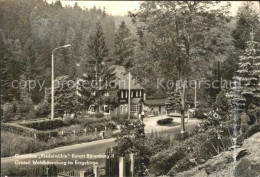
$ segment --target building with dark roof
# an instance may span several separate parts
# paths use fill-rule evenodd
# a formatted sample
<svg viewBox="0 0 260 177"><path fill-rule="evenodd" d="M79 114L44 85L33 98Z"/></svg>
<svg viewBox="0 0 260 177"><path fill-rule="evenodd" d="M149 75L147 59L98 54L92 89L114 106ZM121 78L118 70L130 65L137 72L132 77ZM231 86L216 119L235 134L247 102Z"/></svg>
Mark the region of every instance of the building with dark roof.
<svg viewBox="0 0 260 177"><path fill-rule="evenodd" d="M152 99L150 100L144 100L144 112L145 110L146 114L150 115L154 115L165 114L166 113L165 104L166 99Z"/></svg>
<svg viewBox="0 0 260 177"><path fill-rule="evenodd" d="M114 82L116 90L116 94L118 101L118 106L115 108L111 108L111 106L109 105L103 105L104 107L104 114L115 115L126 115L128 114L128 110L129 82L129 74L123 66L114 65L110 67L115 67L115 70L114 70L116 78L113 82ZM130 115L133 117L138 117L138 115L142 113L144 104L143 103L143 99L144 101L146 96L144 90L144 89L139 83L135 81L132 75L130 73ZM108 92L107 95L108 97L112 97L116 95L113 95ZM94 113L95 109L89 108L90 112Z"/></svg>
<svg viewBox="0 0 260 177"><path fill-rule="evenodd" d="M119 105L115 111L114 110L114 114L121 115L127 115L128 113L128 106L129 86L129 74L123 66L114 65L115 69L116 79L116 83L118 86L118 101ZM138 115L142 113L143 107L143 99L144 101L146 96L144 90L144 89L139 83L135 81L132 75L130 73L130 115L134 117L138 117Z"/></svg>

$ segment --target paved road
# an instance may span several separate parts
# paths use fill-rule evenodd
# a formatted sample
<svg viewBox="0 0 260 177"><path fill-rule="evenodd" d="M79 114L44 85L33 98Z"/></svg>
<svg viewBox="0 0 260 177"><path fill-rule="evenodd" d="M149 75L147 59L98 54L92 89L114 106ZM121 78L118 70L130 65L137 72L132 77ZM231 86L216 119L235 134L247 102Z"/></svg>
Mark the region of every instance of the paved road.
<svg viewBox="0 0 260 177"><path fill-rule="evenodd" d="M75 162L75 160L87 162L93 162L98 163L98 166L105 166L105 161L104 157L100 158L93 159L85 158L74 158L72 154L79 155L86 154L100 155L104 155L106 148L116 146L117 144L114 138L106 139L92 142L84 143L68 146L61 147L44 151L32 154L38 156L35 158L22 158L22 156L3 158L1 160L1 167L3 171L16 167L22 167L25 165L15 165L15 162L22 161L38 160L39 161L47 160L52 161L61 161L66 162L69 160ZM147 126L146 133L150 133L156 131L163 133L170 134L174 134L180 131L180 126L169 127L154 125L156 119L160 118L154 118L150 120L146 120ZM66 165L65 169L66 168L71 168L80 170L84 170L89 167L94 165L90 164L88 165ZM191 130L196 124L197 126L198 121L194 120L189 122L186 126L186 130ZM54 155L52 154L59 155L67 155L67 157L58 157L52 158L46 157L41 157L41 155ZM148 128L152 126L154 128Z"/></svg>
<svg viewBox="0 0 260 177"><path fill-rule="evenodd" d="M162 115L155 117L145 118L144 121L143 121L146 126L145 127L145 131L146 133L157 132L165 132L174 133L179 131L180 133L181 126L180 128L181 118L179 117L172 117L174 122L179 123L179 125L177 126L172 127L170 126L161 126L157 124L157 121L164 118L168 118L167 117L166 115ZM198 124L200 121L200 120L193 118L188 120L186 117L185 121L186 127L185 125L187 131L191 128Z"/></svg>
<svg viewBox="0 0 260 177"><path fill-rule="evenodd" d="M31 154L31 155L35 155L38 157L34 158L22 158L22 156L18 156L16 157L14 156L6 158L2 158L1 161L1 170L7 170L15 167L19 167L22 168L29 165L15 165L15 162L20 161L36 160L41 161L39 160L59 161L66 162L69 160L75 162L75 160L82 161L97 162L99 166L104 166L105 162L104 157L99 156L99 157L95 159L83 158L72 158L73 154L78 155L88 154L97 155L104 155L107 147L111 147L116 146L115 138L109 138L111 139L107 139L84 143L56 148ZM72 168L75 169L85 169L90 166L94 166L92 165L83 165L85 166L79 165L66 165L65 169L66 168L74 167ZM43 157L40 155L53 155L51 154L62 155L67 155L67 159L66 157L57 157L55 158Z"/></svg>

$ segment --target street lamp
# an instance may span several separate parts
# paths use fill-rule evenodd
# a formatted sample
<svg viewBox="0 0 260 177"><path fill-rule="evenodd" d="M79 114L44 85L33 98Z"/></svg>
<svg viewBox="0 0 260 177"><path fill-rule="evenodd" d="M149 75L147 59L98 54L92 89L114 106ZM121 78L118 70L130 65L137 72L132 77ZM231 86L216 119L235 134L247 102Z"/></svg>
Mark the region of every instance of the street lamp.
<svg viewBox="0 0 260 177"><path fill-rule="evenodd" d="M130 90L131 92L130 88L131 80L130 81L131 77L130 72L131 68L129 71L129 81L128 86L129 84L128 91L128 118L130 121L130 97L131 95Z"/></svg>
<svg viewBox="0 0 260 177"><path fill-rule="evenodd" d="M69 44L62 46L56 48L52 50L52 82L51 87L52 85L51 91L52 89L51 94L51 120L55 119L54 118L54 51L58 49L63 48L71 47L71 45Z"/></svg>
<svg viewBox="0 0 260 177"><path fill-rule="evenodd" d="M128 118L130 121L130 108L131 94L131 86L130 88L131 82L131 76L130 72L132 68L130 68L129 71L128 78L129 76L128 81L129 79L128 84Z"/></svg>

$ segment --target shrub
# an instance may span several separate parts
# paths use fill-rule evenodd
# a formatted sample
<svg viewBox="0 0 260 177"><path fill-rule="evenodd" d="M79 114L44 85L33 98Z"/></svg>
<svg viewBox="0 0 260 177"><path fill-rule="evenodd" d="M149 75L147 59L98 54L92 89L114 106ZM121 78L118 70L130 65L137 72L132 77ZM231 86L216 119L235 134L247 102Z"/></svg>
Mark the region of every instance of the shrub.
<svg viewBox="0 0 260 177"><path fill-rule="evenodd" d="M68 126L72 125L81 124L81 119L79 118L66 118L65 120L64 118L64 123Z"/></svg>
<svg viewBox="0 0 260 177"><path fill-rule="evenodd" d="M101 139L102 138L98 135L100 134L92 133L88 133L87 135L83 136L75 136L72 134L69 135L64 138L63 137L51 138L50 139L46 144L46 149L49 149L62 146L74 144L79 143L85 142L89 142ZM105 135L105 137L108 136L109 134L108 132L108 135Z"/></svg>
<svg viewBox="0 0 260 177"><path fill-rule="evenodd" d="M34 121L22 123L19 124L30 128L33 128L39 130L51 130L66 126L69 126L66 122L61 119L56 119L52 120L48 120L38 121Z"/></svg>
<svg viewBox="0 0 260 177"><path fill-rule="evenodd" d="M258 123L253 125L252 125L245 134L246 139L247 138L255 134L256 133L260 132L260 123Z"/></svg>
<svg viewBox="0 0 260 177"><path fill-rule="evenodd" d="M150 168L156 175L167 174L170 169L180 160L184 158L186 155L186 153L184 151L185 148L178 146L173 149L165 150L158 153L154 155L150 158L151 165Z"/></svg>
<svg viewBox="0 0 260 177"><path fill-rule="evenodd" d="M102 113L97 113L95 114L96 118L103 118L104 116L104 114Z"/></svg>
<svg viewBox="0 0 260 177"><path fill-rule="evenodd" d="M174 140L183 140L187 139L190 135L190 133L186 131L183 133L179 132L174 134Z"/></svg>
<svg viewBox="0 0 260 177"><path fill-rule="evenodd" d="M87 128L92 131L96 131L95 130L96 127L97 131L101 131L105 129L106 126L107 128L112 130L116 129L117 126L116 125L113 121L108 121L110 122L98 123L94 123L87 125L86 124L86 128Z"/></svg>
<svg viewBox="0 0 260 177"><path fill-rule="evenodd" d="M45 131L38 131L32 128L29 128L18 124L12 123L4 123L3 125L2 123L1 129L4 131L18 135L21 135L25 137L30 137L34 138L35 134L37 139L37 140L44 141L48 141L50 137L56 137L58 136L58 132L57 130Z"/></svg>
<svg viewBox="0 0 260 177"><path fill-rule="evenodd" d="M172 143L168 149L164 149L161 145L162 151L157 153L150 158L151 163L150 167L156 175L168 174L169 175L174 176L175 173L185 171L194 166L198 163L203 163L218 153L214 148L216 148L220 152L232 145L231 144L231 140L227 137L223 137L222 139L216 139L217 135L216 132L208 132L204 133L200 133L192 136L188 136L187 138L182 141L172 141ZM145 143L149 146L154 146L156 150L156 148L160 146L155 143ZM164 143L164 140L154 140L156 141ZM190 159L195 159L191 163Z"/></svg>
<svg viewBox="0 0 260 177"><path fill-rule="evenodd" d="M48 117L48 116L50 113L50 103L46 101L44 101L38 105L35 111L36 116L39 117Z"/></svg>
<svg viewBox="0 0 260 177"><path fill-rule="evenodd" d="M163 119L159 120L158 119L157 124L162 125L170 124L173 120L173 118L167 118Z"/></svg>
<svg viewBox="0 0 260 177"><path fill-rule="evenodd" d="M34 133L37 133L37 130L23 126L18 124L12 123L3 123L1 126L1 130L4 131L16 134L25 136L29 136L32 137Z"/></svg>
<svg viewBox="0 0 260 177"><path fill-rule="evenodd" d="M23 169L15 168L11 168L13 169L9 169L8 171L2 173L4 177L5 176L28 176L28 169Z"/></svg>
<svg viewBox="0 0 260 177"><path fill-rule="evenodd" d="M112 116L111 119L112 120L117 124L123 125L128 124L131 122L131 121L126 118L125 120L123 117L117 116Z"/></svg>
<svg viewBox="0 0 260 177"><path fill-rule="evenodd" d="M228 112L230 107L231 107L228 100L225 95L225 93L226 92L222 91L217 95L215 103L213 104L213 108L222 118L226 117L227 113Z"/></svg>
<svg viewBox="0 0 260 177"><path fill-rule="evenodd" d="M145 138L145 145L149 147L151 152L153 152L153 154L157 153L163 150L165 150L169 148L174 145L178 141L173 140L172 136L171 136L167 134L161 134L157 132L152 132L151 134L147 134Z"/></svg>
<svg viewBox="0 0 260 177"><path fill-rule="evenodd" d="M211 108L199 107L195 110L195 117L201 119L203 119L207 117L207 116L204 115L204 114L209 112L210 110L211 112Z"/></svg>
<svg viewBox="0 0 260 177"><path fill-rule="evenodd" d="M12 120L12 119L15 115L13 110L14 106L13 104L6 104L8 105L4 105L2 106L6 108L3 109L1 104L1 118L2 116L1 120L4 122L7 122Z"/></svg>
<svg viewBox="0 0 260 177"><path fill-rule="evenodd" d="M39 141L35 141L35 139L34 138L21 136L13 133L2 131L1 136L1 156L3 157L7 157L12 156L16 154L23 154L32 153L44 150L51 149L62 146L67 145L69 145L77 143L88 142L101 139L100 135L96 133L88 133L87 135L81 136L75 136L72 134L69 135L65 138L60 136L47 138L49 140L45 142ZM43 138L46 138L45 134L52 133L50 134L55 133L52 131L50 132L41 132L37 135L39 136L43 136ZM106 135L105 133L105 138L111 137L111 132L107 131ZM57 135L56 132L55 135Z"/></svg>
<svg viewBox="0 0 260 177"><path fill-rule="evenodd" d="M188 156L188 154L194 151L193 148L200 146L202 142L206 141L207 137L204 133L202 134L195 135L181 142L176 141L172 141L172 144L167 150L163 150L150 158L151 164L151 169L153 169L153 172L157 175L167 174L171 168L172 169L178 162L178 161ZM178 163L182 163L184 162L180 162Z"/></svg>
<svg viewBox="0 0 260 177"><path fill-rule="evenodd" d="M43 144L39 142L36 142L33 138L21 136L19 135L3 131L1 133L1 156L4 157L12 156L16 154L23 154L30 153L38 151L43 150Z"/></svg>
<svg viewBox="0 0 260 177"><path fill-rule="evenodd" d="M196 165L196 163L195 162L191 162L189 157L184 157L184 158L178 161L175 166L173 166L167 175L171 176L175 176L176 173L186 171L190 169Z"/></svg>
<svg viewBox="0 0 260 177"><path fill-rule="evenodd" d="M50 131L38 131L36 135L37 140L43 141L45 142L50 141L48 140L52 137L58 137L59 135L59 134L58 130L52 130Z"/></svg>
<svg viewBox="0 0 260 177"><path fill-rule="evenodd" d="M34 107L32 100L29 98L28 98L25 100L20 101L18 107L19 107L19 111L16 111L21 115L20 119L33 119L35 118L35 114Z"/></svg>

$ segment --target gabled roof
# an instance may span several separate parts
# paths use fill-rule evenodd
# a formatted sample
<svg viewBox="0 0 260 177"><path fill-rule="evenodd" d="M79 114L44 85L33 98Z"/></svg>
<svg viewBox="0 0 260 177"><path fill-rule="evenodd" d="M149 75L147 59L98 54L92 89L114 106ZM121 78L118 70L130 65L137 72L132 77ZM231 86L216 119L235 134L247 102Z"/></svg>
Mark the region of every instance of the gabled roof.
<svg viewBox="0 0 260 177"><path fill-rule="evenodd" d="M115 67L115 72L114 70L116 77L116 84L118 84L120 90L121 89L128 89L129 87L129 77L128 73L124 67L122 66L117 65L113 65L110 67ZM130 89L144 89L140 84L135 82L133 77L130 73Z"/></svg>
<svg viewBox="0 0 260 177"><path fill-rule="evenodd" d="M152 106L164 106L165 104L166 99L155 99L151 100L145 100L144 103L145 105Z"/></svg>
<svg viewBox="0 0 260 177"><path fill-rule="evenodd" d="M131 98L130 101L131 104L138 104L141 100L142 102L142 98Z"/></svg>

